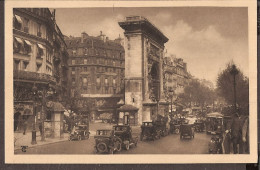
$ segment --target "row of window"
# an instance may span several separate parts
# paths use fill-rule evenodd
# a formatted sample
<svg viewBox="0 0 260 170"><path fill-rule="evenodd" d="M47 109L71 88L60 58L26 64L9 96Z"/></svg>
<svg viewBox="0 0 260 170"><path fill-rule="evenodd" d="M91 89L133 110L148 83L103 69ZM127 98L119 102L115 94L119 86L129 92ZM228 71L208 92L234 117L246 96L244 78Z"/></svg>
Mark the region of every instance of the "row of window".
<svg viewBox="0 0 260 170"><path fill-rule="evenodd" d="M83 86L87 86L89 81L90 81L90 78L88 77L84 77L82 78L81 76L80 80L80 84L81 82ZM107 77L106 76L103 80L102 78L102 82L105 86L109 86L109 81ZM101 77L97 77L96 80L96 84L97 86L101 86ZM112 80L112 84L113 86L117 86L116 78L113 78ZM73 76L72 81L72 85L75 85L76 84L76 80Z"/></svg>
<svg viewBox="0 0 260 170"><path fill-rule="evenodd" d="M124 62L122 61L118 62L120 61L116 61L103 59L92 58L86 59L78 58L80 59L75 60L77 59L72 59L71 62L72 65L85 64L99 64L113 66L124 67Z"/></svg>
<svg viewBox="0 0 260 170"><path fill-rule="evenodd" d="M104 67L96 67L96 72L105 72L116 73L121 71L121 69L112 68ZM81 72L86 72L91 71L90 68L91 67L78 67L78 71ZM73 67L71 69L71 73L73 76L76 72L76 69L77 68Z"/></svg>
<svg viewBox="0 0 260 170"><path fill-rule="evenodd" d="M100 49L90 48L79 48L75 49L68 49L68 52L70 56L75 56L73 57L80 56L104 56L117 59L122 59L124 58L124 54L123 52L108 50L102 49L98 48Z"/></svg>
<svg viewBox="0 0 260 170"><path fill-rule="evenodd" d="M14 37L13 44L13 51L14 53L18 53L26 55L31 55L32 51L32 47L33 45L29 40L25 40L17 37ZM43 58L44 54L44 49L43 45L37 43L36 45L37 49L36 57L39 58Z"/></svg>
<svg viewBox="0 0 260 170"><path fill-rule="evenodd" d="M16 70L29 71L28 66L30 62L30 61L25 60L21 60L15 59L13 63L14 65L13 64L13 69ZM36 72L41 73L42 65L41 63L36 63ZM52 75L52 68L48 66L46 66L46 73Z"/></svg>
<svg viewBox="0 0 260 170"><path fill-rule="evenodd" d="M112 88L107 88L101 89L103 88L96 87L95 90L96 93L99 94L115 94L119 92L120 90L120 88L114 88L116 89ZM83 88L80 93L85 94L90 94L91 92L91 90L89 89ZM71 97L75 97L76 93L76 90L75 89L71 89ZM77 93L79 93L78 91Z"/></svg>
<svg viewBox="0 0 260 170"><path fill-rule="evenodd" d="M45 30L43 28L42 24L38 22L32 22L34 21L27 19L29 18L18 16L20 15L14 15L13 18L13 27L18 30L28 33L28 34L32 34L39 37L43 37L45 38L43 34Z"/></svg>

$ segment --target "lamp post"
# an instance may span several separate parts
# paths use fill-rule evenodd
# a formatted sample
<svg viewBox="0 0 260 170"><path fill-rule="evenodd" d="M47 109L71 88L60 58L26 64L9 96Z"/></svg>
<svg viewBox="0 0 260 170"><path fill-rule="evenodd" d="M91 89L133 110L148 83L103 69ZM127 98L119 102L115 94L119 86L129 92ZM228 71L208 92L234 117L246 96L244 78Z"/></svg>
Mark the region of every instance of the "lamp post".
<svg viewBox="0 0 260 170"><path fill-rule="evenodd" d="M169 90L169 94L171 99L171 118L172 116L173 112L172 114L173 111L172 106L173 102L173 98L174 92L172 88Z"/></svg>
<svg viewBox="0 0 260 170"><path fill-rule="evenodd" d="M237 110L236 105L237 101L236 103L236 76L238 73L238 69L237 71L236 65L233 64L231 70L230 69L230 74L233 75L233 79L234 93L234 106L235 112Z"/></svg>
<svg viewBox="0 0 260 170"><path fill-rule="evenodd" d="M33 108L34 120L32 132L32 139L31 143L32 145L37 144L36 139L36 105L35 101L36 103L37 92L38 94L37 90L38 90L34 82L33 88L32 86L33 98Z"/></svg>

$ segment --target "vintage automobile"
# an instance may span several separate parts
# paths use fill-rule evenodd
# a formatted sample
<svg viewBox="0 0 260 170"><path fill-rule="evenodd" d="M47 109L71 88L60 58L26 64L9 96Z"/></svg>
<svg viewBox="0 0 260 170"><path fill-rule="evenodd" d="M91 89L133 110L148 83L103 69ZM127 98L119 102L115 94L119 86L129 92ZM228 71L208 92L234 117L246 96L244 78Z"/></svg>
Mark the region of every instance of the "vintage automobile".
<svg viewBox="0 0 260 170"><path fill-rule="evenodd" d="M121 147L122 141L119 137L115 136L114 131L115 130L101 129L96 131L96 135L94 137L95 141L95 145L94 147L97 153L108 153L112 154L116 151L121 151Z"/></svg>
<svg viewBox="0 0 260 170"><path fill-rule="evenodd" d="M210 113L206 115L206 130L207 134L211 134L211 132L216 132L214 133L221 134L222 132L224 127L223 126L223 116L222 114L217 112L212 112L214 113Z"/></svg>
<svg viewBox="0 0 260 170"><path fill-rule="evenodd" d="M170 131L173 135L173 133L178 134L179 134L180 126L181 122L177 120L172 120L170 123Z"/></svg>
<svg viewBox="0 0 260 170"><path fill-rule="evenodd" d="M169 135L170 131L170 128L167 128L167 121L162 119L160 120L153 121L153 126L155 127L156 131L159 131L161 136L165 136Z"/></svg>
<svg viewBox="0 0 260 170"><path fill-rule="evenodd" d="M204 130L204 126L205 128L204 122L201 120L196 120L194 123L195 131L198 132L203 132Z"/></svg>
<svg viewBox="0 0 260 170"><path fill-rule="evenodd" d="M69 138L70 142L72 140L77 140L88 139L90 134L89 130L89 126L88 125L82 124L83 125L78 125L74 126L70 134Z"/></svg>
<svg viewBox="0 0 260 170"><path fill-rule="evenodd" d="M222 152L222 137L221 139L220 135L216 134L216 132L211 132L212 136L210 141L208 145L209 153L212 154L221 154Z"/></svg>
<svg viewBox="0 0 260 170"><path fill-rule="evenodd" d="M160 138L161 134L161 132L155 127L153 122L143 122L141 126L141 131L140 140L142 141L144 138L149 139L155 140L156 138Z"/></svg>
<svg viewBox="0 0 260 170"><path fill-rule="evenodd" d="M187 136L189 136L191 139L194 138L194 129L192 124L184 124L180 125L180 139L182 139Z"/></svg>
<svg viewBox="0 0 260 170"><path fill-rule="evenodd" d="M113 131L114 129L115 136L119 137L122 141L122 147L125 146L123 147L127 150L129 150L130 146L137 146L138 138L137 136L135 137L132 136L132 130L130 126L128 125L116 125L114 126L113 127Z"/></svg>

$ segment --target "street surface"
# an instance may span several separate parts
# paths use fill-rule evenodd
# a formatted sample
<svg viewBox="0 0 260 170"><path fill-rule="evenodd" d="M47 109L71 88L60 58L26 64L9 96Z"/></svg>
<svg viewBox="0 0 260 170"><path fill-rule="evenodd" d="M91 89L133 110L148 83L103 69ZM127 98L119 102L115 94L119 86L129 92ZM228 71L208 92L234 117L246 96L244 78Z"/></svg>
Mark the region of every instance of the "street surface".
<svg viewBox="0 0 260 170"><path fill-rule="evenodd" d="M114 154L208 154L208 144L210 140L211 136L204 133L195 133L195 139L189 139L189 138L181 140L180 139L179 135L173 134L167 136L160 139L154 141L150 141L146 140L142 141L139 140L137 147L133 147L127 151L123 149L118 153ZM21 150L15 151L15 154L95 154L94 146L95 144L94 137L91 135L90 139L79 141L67 141L50 144L28 148L26 152L22 152Z"/></svg>

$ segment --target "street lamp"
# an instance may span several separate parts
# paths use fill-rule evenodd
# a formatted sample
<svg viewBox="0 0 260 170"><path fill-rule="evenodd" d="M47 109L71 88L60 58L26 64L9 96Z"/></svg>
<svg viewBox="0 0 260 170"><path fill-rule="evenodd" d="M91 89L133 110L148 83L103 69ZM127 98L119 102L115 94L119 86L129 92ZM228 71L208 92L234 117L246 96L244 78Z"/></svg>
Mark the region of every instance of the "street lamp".
<svg viewBox="0 0 260 170"><path fill-rule="evenodd" d="M31 143L32 145L37 144L36 139L36 105L35 101L36 103L37 92L38 94L37 90L38 90L34 82L33 88L32 86L33 98L33 108L34 120L32 132L32 139Z"/></svg>
<svg viewBox="0 0 260 170"><path fill-rule="evenodd" d="M171 99L171 118L172 116L173 108L172 110L173 98L174 92L172 88L170 88L169 91L169 95Z"/></svg>
<svg viewBox="0 0 260 170"><path fill-rule="evenodd" d="M238 73L239 73L236 67L237 66L233 64L231 70L230 69L230 74L234 76L233 77L234 81L233 80L234 84L233 82L234 88L234 106L235 112L237 108L236 107L236 102L237 104L236 99L236 78L235 78Z"/></svg>

